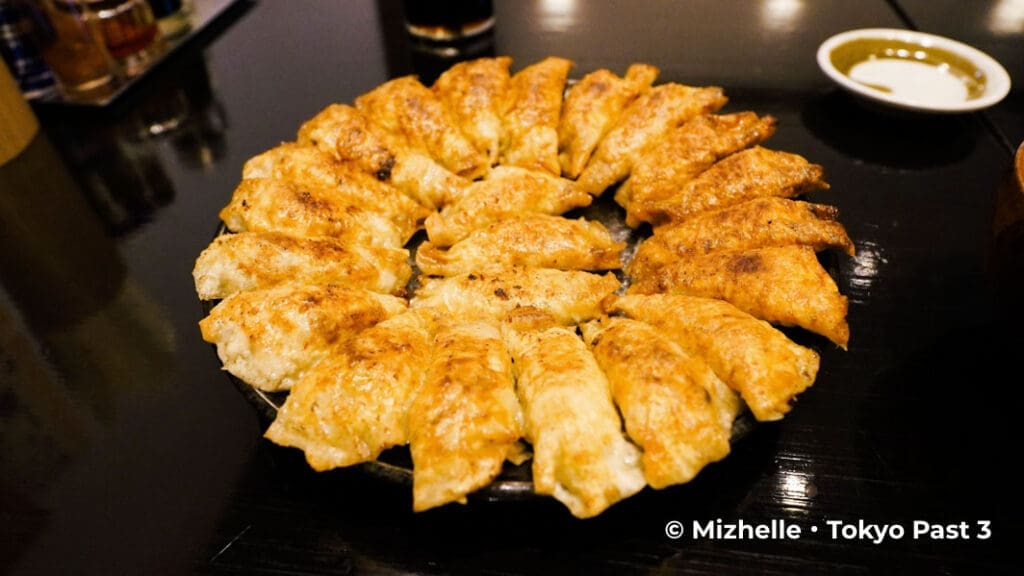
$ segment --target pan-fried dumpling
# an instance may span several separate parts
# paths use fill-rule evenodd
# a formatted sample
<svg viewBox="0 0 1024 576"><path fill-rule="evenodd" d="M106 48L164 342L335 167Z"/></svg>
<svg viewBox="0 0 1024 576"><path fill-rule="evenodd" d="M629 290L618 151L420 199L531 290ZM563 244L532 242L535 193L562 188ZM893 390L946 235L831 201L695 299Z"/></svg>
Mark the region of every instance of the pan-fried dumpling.
<svg viewBox="0 0 1024 576"><path fill-rule="evenodd" d="M503 116L504 138L501 151L501 164L508 166L519 166L535 170L541 170L556 176L560 174L558 155L558 127L565 85L572 62L563 58L549 57L517 72L510 79Z"/></svg>
<svg viewBox="0 0 1024 576"><path fill-rule="evenodd" d="M403 139L389 135L371 122L356 108L342 104L331 104L302 125L298 134L298 143L316 148L330 157L364 171L381 181L389 183L419 203L431 209L435 209L454 198L470 182L453 173L425 154L408 147Z"/></svg>
<svg viewBox="0 0 1024 576"><path fill-rule="evenodd" d="M852 256L855 248L839 218L839 211L836 207L774 197L753 199L739 204L700 213L679 223L672 223L656 228L655 234L641 246L638 252L648 250L643 246L660 244L679 255L703 254L725 250L740 250L773 246L805 245L819 251L829 248L839 249Z"/></svg>
<svg viewBox="0 0 1024 576"><path fill-rule="evenodd" d="M628 179L620 185L615 194L615 200L627 210L627 224L637 226L640 220L644 220L643 207L649 203L671 197L689 181L712 166L719 159L764 141L774 133L777 122L772 116L758 117L753 111L725 115L707 114L696 117L669 133L663 140L652 145L636 161Z"/></svg>
<svg viewBox="0 0 1024 576"><path fill-rule="evenodd" d="M720 87L692 87L674 83L668 83L653 87L631 103L601 141L577 181L582 188L591 194L599 195L605 190L628 176L635 162L649 145L662 139L670 130L696 116L716 111L728 101Z"/></svg>
<svg viewBox="0 0 1024 576"><path fill-rule="evenodd" d="M355 105L368 119L389 133L402 139L408 147L424 152L453 173L469 179L477 178L485 173L490 164L485 154L476 149L462 133L450 113L434 92L422 85L416 77L409 75L391 80L356 98Z"/></svg>
<svg viewBox="0 0 1024 576"><path fill-rule="evenodd" d="M729 453L732 424L740 406L739 397L722 382L702 359L688 353L660 331L649 324L625 318L611 318L601 322L591 322L582 326L584 337L592 347L594 356L610 382L613 398L622 415L628 435L643 451L642 459L645 481L656 489L690 481L706 464L720 460Z"/></svg>
<svg viewBox="0 0 1024 576"><path fill-rule="evenodd" d="M338 161L351 163L358 166L364 171L385 182L391 178L391 172L396 160L396 154L388 144L385 137L377 132L364 115L355 108L346 104L334 103L327 106L302 124L297 134L296 142L300 145L313 147Z"/></svg>
<svg viewBox="0 0 1024 576"><path fill-rule="evenodd" d="M421 511L452 502L465 502L467 494L487 485L499 474L505 460L521 462L525 455L520 440L522 433L522 413L516 396L511 360L496 322L466 321L441 326L435 336L433 359L426 371L425 380L413 399L408 418L410 450L413 462L413 483L414 511Z"/></svg>
<svg viewBox="0 0 1024 576"><path fill-rule="evenodd" d="M424 380L424 367L430 364L437 318L430 310L413 310L394 316L341 343L335 351L298 379L264 436L278 444L302 449L311 467L320 471L374 460L384 449L408 443L407 423L409 404Z"/></svg>
<svg viewBox="0 0 1024 576"><path fill-rule="evenodd" d="M462 131L478 150L485 153L491 166L497 163L502 137L502 111L509 82L511 58L507 57L482 58L456 63L440 75L431 88L445 105Z"/></svg>
<svg viewBox="0 0 1024 576"><path fill-rule="evenodd" d="M601 316L601 301L619 288L619 282L611 272L601 275L580 271L564 271L551 269L512 267L484 272L467 273L445 278L422 277L419 287L410 303L412 307L431 307L444 309L461 316L476 316L500 319L516 308L529 307L541 310L556 318L560 324L573 324Z"/></svg>
<svg viewBox="0 0 1024 576"><path fill-rule="evenodd" d="M606 228L597 221L575 220L543 214L524 214L512 216L476 230L446 250L427 242L420 243L416 253L416 263L424 274L449 276L461 273L515 265L566 270L607 270L621 268L620 253L626 244L614 241Z"/></svg>
<svg viewBox="0 0 1024 576"><path fill-rule="evenodd" d="M334 191L365 209L387 214L397 221L402 220L420 221L431 212L398 189L373 177L352 164L339 162L316 148L292 143L285 143L270 149L248 160L243 167L243 180L281 180L294 187L306 189L325 189Z"/></svg>
<svg viewBox="0 0 1024 576"><path fill-rule="evenodd" d="M768 323L758 319L721 300L680 295L655 294L622 296L609 301L606 306L608 313L623 313L630 317L651 324L686 350L705 359L719 377L740 394L754 416L761 421L781 419L790 409L791 400L814 383L819 368L819 355L813 350L797 345Z"/></svg>
<svg viewBox="0 0 1024 576"><path fill-rule="evenodd" d="M243 232L236 234L227 234L217 237L197 258L193 273L197 293L202 300L221 299L239 291L264 288L289 282L312 284L338 284L369 289L377 292L397 294L403 291L412 274L408 250L338 241L332 238L302 238L276 233Z"/></svg>
<svg viewBox="0 0 1024 576"><path fill-rule="evenodd" d="M286 390L311 367L329 354L334 347L346 338L407 309L404 299L365 290L334 285L299 285L289 284L266 289L239 292L221 301L200 324L202 336L208 342L215 344L224 368L248 384L265 391Z"/></svg>
<svg viewBox="0 0 1024 576"><path fill-rule="evenodd" d="M722 299L758 318L774 323L790 326L798 326L824 336L845 350L849 336L849 328L846 321L847 299L839 293L836 284L819 262L813 249L808 246L790 246L718 252L700 256L680 257L663 248L651 250L630 265L633 281L628 293L633 294L671 293Z"/></svg>
<svg viewBox="0 0 1024 576"><path fill-rule="evenodd" d="M456 201L444 207L440 212L430 215L425 222L428 237L434 245L444 247L449 246L467 236L474 230L516 214L535 213L558 215L574 208L590 205L592 197L577 187L573 181L541 172L513 166L500 166L493 169L486 179L475 182L466 189Z"/></svg>
<svg viewBox="0 0 1024 576"><path fill-rule="evenodd" d="M563 176L576 179L583 170L599 143L619 118L627 106L654 83L659 71L656 67L645 64L632 64L622 79L604 68L587 74L568 90L563 106L559 127L559 159Z"/></svg>
<svg viewBox="0 0 1024 576"><path fill-rule="evenodd" d="M656 226L671 222L680 222L702 211L736 204L758 197L779 197L792 198L805 193L830 187L825 181L823 168L796 154L771 150L756 146L726 157L686 184L671 197L645 205L642 213L635 213L636 218L650 222Z"/></svg>
<svg viewBox="0 0 1024 576"><path fill-rule="evenodd" d="M384 203L375 206L361 197L351 195L334 188L299 187L285 180L258 178L249 178L242 181L233 193L231 200L220 212L220 217L230 231L278 232L295 236L314 237L329 237L362 244L401 248L417 230L426 209L418 205L416 210L410 213L397 209L386 211L389 207Z"/></svg>
<svg viewBox="0 0 1024 576"><path fill-rule="evenodd" d="M553 496L567 506L575 517L584 518L595 516L616 502L641 490L646 485L640 466L640 452L623 434L621 421L612 400L608 382L591 353L573 329L561 326L534 329L516 330L513 323L507 326L506 335L513 357L517 380L517 390L525 418L525 436L533 448L532 478L535 492Z"/></svg>

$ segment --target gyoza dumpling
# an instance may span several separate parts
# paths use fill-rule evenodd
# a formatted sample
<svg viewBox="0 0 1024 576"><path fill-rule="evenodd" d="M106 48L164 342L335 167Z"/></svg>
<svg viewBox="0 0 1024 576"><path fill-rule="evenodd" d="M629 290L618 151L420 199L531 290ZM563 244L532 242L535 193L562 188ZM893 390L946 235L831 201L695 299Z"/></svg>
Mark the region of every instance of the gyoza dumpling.
<svg viewBox="0 0 1024 576"><path fill-rule="evenodd" d="M598 222L581 219L575 220L543 214L524 214L512 216L476 230L446 250L427 242L421 243L416 251L416 263L424 274L449 276L461 273L515 265L566 270L607 270L621 268L620 253L626 244L614 241L606 228Z"/></svg>
<svg viewBox="0 0 1024 576"><path fill-rule="evenodd" d="M563 58L549 57L519 71L510 79L503 116L503 126L504 134L501 152L501 164L545 171L557 177L560 173L558 154L558 127L565 85L572 62Z"/></svg>
<svg viewBox="0 0 1024 576"><path fill-rule="evenodd" d="M277 233L242 232L237 234L226 234L218 237L198 256L193 273L197 293L202 300L221 299L239 291L263 288L289 282L312 284L340 284L372 290L377 292L397 294L403 291L411 275L408 250L365 245L328 238L295 237Z"/></svg>
<svg viewBox="0 0 1024 576"><path fill-rule="evenodd" d="M429 239L436 246L449 246L467 236L474 230L516 214L537 213L557 215L575 208L589 205L593 200L587 193L577 187L573 181L541 172L513 166L499 166L494 168L486 179L475 182L464 191L456 201L426 218L425 225Z"/></svg>
<svg viewBox="0 0 1024 576"><path fill-rule="evenodd" d="M682 222L666 224L657 228L653 237L643 243L637 252L647 251L646 245L660 244L679 255L705 254L725 250L739 250L796 244L809 246L818 251L828 248L837 248L852 256L855 248L839 218L839 211L836 207L774 197L752 199L735 205L699 213Z"/></svg>
<svg viewBox="0 0 1024 576"><path fill-rule="evenodd" d="M643 473L647 483L657 489L690 481L706 464L720 460L729 453L732 423L741 406L737 395L722 382L702 359L688 353L659 330L646 323L624 318L613 318L582 325L584 337L592 347L597 363L607 376L615 403L622 414L627 434L642 450Z"/></svg>
<svg viewBox="0 0 1024 576"><path fill-rule="evenodd" d="M633 165L647 147L660 140L672 129L698 115L714 112L723 106L727 100L720 87L692 87L674 83L668 83L651 88L631 103L601 141L577 181L585 191L599 196L604 190L627 177Z"/></svg>
<svg viewBox="0 0 1024 576"><path fill-rule="evenodd" d="M791 400L814 383L819 365L819 355L814 351L796 344L768 323L758 319L721 300L680 295L632 295L615 298L606 307L609 313L622 313L657 327L661 333L673 339L686 350L705 359L719 377L740 394L755 417L760 421L781 419L790 409Z"/></svg>
<svg viewBox="0 0 1024 576"><path fill-rule="evenodd" d="M643 213L634 215L657 226L670 222L680 222L702 211L733 205L759 197L780 197L791 198L820 189L828 189L829 185L825 182L823 168L796 154L771 150L756 146L727 157L716 163L703 173L688 182L671 197L645 205Z"/></svg>
<svg viewBox="0 0 1024 576"><path fill-rule="evenodd" d="M412 400L408 418L410 450L413 462L413 483L414 511L421 511L451 502L465 502L467 494L487 485L499 474L505 459L520 463L525 455L519 440L522 435L522 413L516 396L511 360L496 322L468 321L443 325L435 336L433 359L426 369L426 378Z"/></svg>
<svg viewBox="0 0 1024 576"><path fill-rule="evenodd" d="M808 246L790 246L718 252L699 256L680 257L663 248L649 251L629 265L633 281L628 294L671 293L722 299L758 318L774 323L790 326L798 326L824 336L845 350L849 336L849 327L846 321L847 299L839 293L836 284L819 262L813 249Z"/></svg>
<svg viewBox="0 0 1024 576"><path fill-rule="evenodd" d="M430 364L437 319L429 310L415 310L396 315L343 342L328 356L298 379L264 436L277 444L302 449L311 467L320 471L374 460L384 449L408 443L407 421L410 402L424 381L424 367Z"/></svg>
<svg viewBox="0 0 1024 576"><path fill-rule="evenodd" d="M619 282L612 273L600 275L587 272L534 268L512 267L485 272L475 272L444 278L421 277L419 287L410 303L412 307L430 307L444 309L463 317L474 316L503 319L508 312L521 307L536 308L549 314L563 324L572 324L598 317L601 313L601 301L620 287Z"/></svg>
<svg viewBox="0 0 1024 576"><path fill-rule="evenodd" d="M450 114L434 92L422 85L415 76L405 76L385 83L355 99L355 105L369 120L393 135L400 136L409 147L426 153L449 170L460 176L471 179L482 176L490 166L487 156L475 148L463 134Z"/></svg>
<svg viewBox="0 0 1024 576"><path fill-rule="evenodd" d="M497 164L502 134L502 112L510 76L509 70L512 60L508 57L482 58L457 63L440 75L431 88L446 106L468 139L481 151L485 153L491 165Z"/></svg>
<svg viewBox="0 0 1024 576"><path fill-rule="evenodd" d="M751 111L727 115L705 114L696 117L669 133L663 140L652 145L636 161L628 179L620 185L615 194L615 200L627 210L627 223L634 226L645 219L643 209L646 204L671 197L690 180L709 168L719 159L764 141L774 133L777 122L774 117L767 116L760 118Z"/></svg>
<svg viewBox="0 0 1024 576"><path fill-rule="evenodd" d="M250 178L242 181L233 193L231 201L220 211L220 217L230 231L278 232L295 236L314 237L330 237L355 243L396 248L401 248L419 228L418 219L422 218L426 209L418 205L417 210L410 213L397 209L389 213L385 204L375 206L361 197L354 197L335 188L319 188L301 187L279 179Z"/></svg>
<svg viewBox="0 0 1024 576"><path fill-rule="evenodd" d="M335 103L327 106L302 124L297 134L296 142L300 145L314 147L338 161L353 163L383 182L390 180L393 167L396 161L396 154L383 135L379 134L365 116L355 108L346 104Z"/></svg>
<svg viewBox="0 0 1024 576"><path fill-rule="evenodd" d="M199 324L204 340L214 344L225 369L252 386L268 391L287 390L306 371L331 352L334 347L346 338L407 309L403 299L366 290L335 285L301 285L289 284L266 289L239 292L221 301Z"/></svg>
<svg viewBox="0 0 1024 576"><path fill-rule="evenodd" d="M531 326L523 330L514 329L514 322L504 331L513 356L517 382L516 389L525 415L525 436L533 448L532 476L535 492L553 496L567 506L575 517L584 518L596 516L616 502L640 491L645 484L639 462L641 453L623 434L621 421L612 400L608 382L589 350L572 328L558 326L536 329Z"/></svg>
<svg viewBox="0 0 1024 576"><path fill-rule="evenodd" d="M469 180L459 177L422 152L416 151L408 147L403 138L390 135L369 121L359 110L345 104L332 104L303 124L298 133L298 143L315 147L336 160L352 165L384 182L388 182L416 201L431 209L436 208L448 202L469 184Z"/></svg>
<svg viewBox="0 0 1024 576"><path fill-rule="evenodd" d="M620 117L625 108L654 82L659 72L656 67L644 64L632 64L622 79L604 68L587 74L568 90L563 106L559 126L559 157L562 174L572 180L579 176L602 139Z"/></svg>
<svg viewBox="0 0 1024 576"><path fill-rule="evenodd" d="M403 193L399 189L378 180L352 164L338 162L316 148L292 143L284 143L248 160L243 167L243 184L248 180L283 180L293 187L306 190L330 190L336 192L335 197L346 197L348 202L365 210L386 214L397 223L422 221L431 211Z"/></svg>

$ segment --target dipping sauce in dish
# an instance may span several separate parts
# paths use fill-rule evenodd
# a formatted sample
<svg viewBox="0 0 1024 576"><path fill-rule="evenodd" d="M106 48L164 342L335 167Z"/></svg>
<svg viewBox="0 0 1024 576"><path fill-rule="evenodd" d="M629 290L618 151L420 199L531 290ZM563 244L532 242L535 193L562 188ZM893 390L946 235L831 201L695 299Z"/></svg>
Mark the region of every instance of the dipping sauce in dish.
<svg viewBox="0 0 1024 576"><path fill-rule="evenodd" d="M902 109L940 113L963 112L985 108L1001 100L1009 90L1009 76L1000 64L985 54L969 46L946 38L908 30L890 29L865 29L846 32L832 37L822 44L818 53L819 65L825 73L843 88L868 100Z"/></svg>
<svg viewBox="0 0 1024 576"><path fill-rule="evenodd" d="M985 92L986 80L985 74L965 58L943 49L893 40L881 40L865 38L841 45L832 51L831 59L834 66L852 79L871 88L910 100L940 105L957 103L980 97Z"/></svg>

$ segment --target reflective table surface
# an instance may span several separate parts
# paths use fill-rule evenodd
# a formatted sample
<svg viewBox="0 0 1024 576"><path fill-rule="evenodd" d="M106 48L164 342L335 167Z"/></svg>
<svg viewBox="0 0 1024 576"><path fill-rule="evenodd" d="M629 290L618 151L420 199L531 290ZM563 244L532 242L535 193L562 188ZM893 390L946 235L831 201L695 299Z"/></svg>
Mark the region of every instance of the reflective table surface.
<svg viewBox="0 0 1024 576"><path fill-rule="evenodd" d="M1013 156L1024 135L1024 7L1012 1L693 0L686 2L497 1L495 29L454 56L412 43L403 30L399 1L239 2L112 106L92 111L36 105L42 129L27 150L0 171L0 574L823 574L1017 574L1010 549L1019 532L1017 481L1009 466L1016 454L1022 275L1021 189L1012 176ZM347 102L392 77L415 72L427 83L458 58L507 53L517 69L551 54L571 58L580 73L603 67L621 73L634 61L659 66L661 82L722 86L730 100L725 110L776 115L780 125L767 146L800 154L824 166L832 188L815 199L839 207L858 256L837 258L836 281L849 300L850 350L818 343L822 367L816 383L781 422L760 425L688 485L641 493L589 521L576 520L554 500L494 502L479 500L413 515L410 491L351 470L313 473L299 454L261 440L263 421L231 383L196 326L203 313L190 277L195 258L211 239L246 159L294 136L299 124L331 102ZM860 27L907 27L949 36L985 50L1009 69L1016 85L1005 101L982 113L951 116L904 116L864 106L833 86L815 65L815 49L829 35ZM728 537L730 525L798 526L801 537ZM678 539L666 534L674 520L685 529Z"/></svg>

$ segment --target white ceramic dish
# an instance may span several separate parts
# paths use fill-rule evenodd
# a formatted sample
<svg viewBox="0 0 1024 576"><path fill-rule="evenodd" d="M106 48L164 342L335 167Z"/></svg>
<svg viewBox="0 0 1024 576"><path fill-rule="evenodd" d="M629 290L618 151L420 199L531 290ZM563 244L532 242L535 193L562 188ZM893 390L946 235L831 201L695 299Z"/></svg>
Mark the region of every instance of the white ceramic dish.
<svg viewBox="0 0 1024 576"><path fill-rule="evenodd" d="M831 37L820 45L816 59L822 70L843 89L874 103L898 109L932 113L963 113L988 108L1001 100L1009 93L1011 81L1007 72L996 60L971 46L940 36L903 29L872 28L847 31Z"/></svg>

